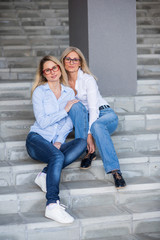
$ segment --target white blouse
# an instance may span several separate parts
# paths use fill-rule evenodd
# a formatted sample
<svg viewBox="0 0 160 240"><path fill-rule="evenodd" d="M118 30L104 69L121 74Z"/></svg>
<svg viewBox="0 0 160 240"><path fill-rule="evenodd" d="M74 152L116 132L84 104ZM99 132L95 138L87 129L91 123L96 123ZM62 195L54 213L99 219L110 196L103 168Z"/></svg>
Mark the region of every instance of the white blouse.
<svg viewBox="0 0 160 240"><path fill-rule="evenodd" d="M90 133L90 129L93 122L97 120L99 116L99 107L103 105L109 105L102 97L99 92L97 83L93 76L85 73L80 69L78 71L78 76L76 82L75 89L77 92L76 98L80 100L85 107L86 107L89 113L89 129L88 133Z"/></svg>

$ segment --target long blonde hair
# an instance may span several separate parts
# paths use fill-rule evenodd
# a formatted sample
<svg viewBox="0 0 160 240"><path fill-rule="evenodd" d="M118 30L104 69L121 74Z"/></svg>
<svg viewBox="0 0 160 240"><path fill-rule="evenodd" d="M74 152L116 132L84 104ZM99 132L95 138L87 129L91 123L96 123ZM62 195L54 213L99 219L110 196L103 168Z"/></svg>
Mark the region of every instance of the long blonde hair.
<svg viewBox="0 0 160 240"><path fill-rule="evenodd" d="M43 84L47 83L47 79L43 76L43 66L45 62L50 61L51 61L57 64L58 65L59 65L61 73L60 82L61 83L64 85L68 86L69 85L68 82L68 78L65 70L63 66L59 60L53 56L45 56L40 60L39 65L37 69L35 78L31 91L31 97L33 93L35 89L35 88L41 85L45 85Z"/></svg>
<svg viewBox="0 0 160 240"><path fill-rule="evenodd" d="M64 67L64 62L65 58L69 53L74 51L75 52L79 55L80 60L81 64L81 68L83 72L91 75L97 80L96 78L91 72L87 64L87 62L83 54L80 49L79 49L75 47L71 46L67 48L63 51L63 52L61 56L60 60Z"/></svg>

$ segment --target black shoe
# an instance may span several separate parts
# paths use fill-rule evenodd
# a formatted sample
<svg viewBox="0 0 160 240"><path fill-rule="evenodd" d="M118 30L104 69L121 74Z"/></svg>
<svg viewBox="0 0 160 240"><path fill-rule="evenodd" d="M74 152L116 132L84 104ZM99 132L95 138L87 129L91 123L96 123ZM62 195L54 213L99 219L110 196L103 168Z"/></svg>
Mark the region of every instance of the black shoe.
<svg viewBox="0 0 160 240"><path fill-rule="evenodd" d="M124 188L126 185L126 183L122 176L122 174L116 171L113 171L112 174L114 179L115 185L115 186L117 189Z"/></svg>
<svg viewBox="0 0 160 240"><path fill-rule="evenodd" d="M84 156L84 160L83 158L81 162L80 168L85 170L86 169L90 168L91 166L92 160L95 160L96 158L96 153L94 152L91 154L87 153L85 157Z"/></svg>

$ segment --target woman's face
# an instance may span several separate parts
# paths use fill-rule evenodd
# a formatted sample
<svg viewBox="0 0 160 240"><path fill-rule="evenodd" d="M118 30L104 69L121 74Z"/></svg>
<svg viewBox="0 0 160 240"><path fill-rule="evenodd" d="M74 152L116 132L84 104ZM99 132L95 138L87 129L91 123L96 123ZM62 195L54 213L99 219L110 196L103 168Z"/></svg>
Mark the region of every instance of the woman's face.
<svg viewBox="0 0 160 240"><path fill-rule="evenodd" d="M64 60L64 65L65 69L68 73L77 72L79 68L81 65L80 58L78 54L74 51L71 52L67 55L66 56Z"/></svg>
<svg viewBox="0 0 160 240"><path fill-rule="evenodd" d="M60 81L61 73L61 71L59 65L58 65L55 63L51 61L46 61L43 66L43 75L47 80L49 82L55 82Z"/></svg>

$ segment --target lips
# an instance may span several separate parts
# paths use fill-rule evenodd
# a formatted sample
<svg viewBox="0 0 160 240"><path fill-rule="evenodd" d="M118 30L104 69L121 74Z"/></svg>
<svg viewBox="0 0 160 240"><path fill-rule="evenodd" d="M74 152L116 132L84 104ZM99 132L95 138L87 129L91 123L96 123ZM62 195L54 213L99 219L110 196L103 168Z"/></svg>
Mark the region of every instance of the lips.
<svg viewBox="0 0 160 240"><path fill-rule="evenodd" d="M54 79L58 76L56 75L52 75L51 78Z"/></svg>
<svg viewBox="0 0 160 240"><path fill-rule="evenodd" d="M75 69L75 66L70 66L67 68L71 69Z"/></svg>

